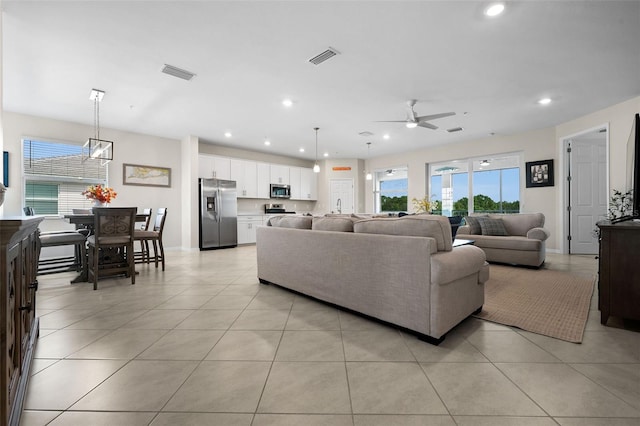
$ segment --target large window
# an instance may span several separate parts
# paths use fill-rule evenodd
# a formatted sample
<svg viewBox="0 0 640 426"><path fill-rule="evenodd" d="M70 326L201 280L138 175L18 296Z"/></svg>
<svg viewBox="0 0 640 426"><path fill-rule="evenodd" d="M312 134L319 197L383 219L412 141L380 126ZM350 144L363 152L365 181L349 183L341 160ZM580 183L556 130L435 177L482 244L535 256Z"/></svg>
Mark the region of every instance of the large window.
<svg viewBox="0 0 640 426"><path fill-rule="evenodd" d="M408 210L408 186L407 167L383 170L375 172L375 193L376 197L375 204L375 212L380 213L405 212Z"/></svg>
<svg viewBox="0 0 640 426"><path fill-rule="evenodd" d="M474 159L456 160L443 163L431 164L429 168L430 172L429 186L432 200L437 201L437 209L435 213L447 216L463 216L473 212L510 213L519 213L520 185L520 156L516 154L509 154L486 159ZM470 198L473 202L469 203Z"/></svg>
<svg viewBox="0 0 640 426"><path fill-rule="evenodd" d="M23 144L23 165L25 194L24 199L25 205L33 208L36 214L56 215L71 213L73 208L88 208L92 204L90 200L86 200L82 193L88 185L101 183L106 184L107 177L106 167L100 165L99 161L89 160L82 162L82 145L46 141L28 140L24 139Z"/></svg>

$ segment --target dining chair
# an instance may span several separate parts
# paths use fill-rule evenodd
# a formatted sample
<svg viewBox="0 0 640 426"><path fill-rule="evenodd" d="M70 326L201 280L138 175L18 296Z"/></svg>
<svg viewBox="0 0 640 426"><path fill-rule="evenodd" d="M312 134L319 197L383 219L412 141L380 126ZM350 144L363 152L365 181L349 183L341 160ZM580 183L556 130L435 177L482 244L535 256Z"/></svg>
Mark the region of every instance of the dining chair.
<svg viewBox="0 0 640 426"><path fill-rule="evenodd" d="M92 209L94 214L94 233L87 238L89 252L88 259L88 280L93 283L93 289L97 290L97 282L100 277L126 274L125 275L131 278L131 284L135 284L135 268L133 242L133 238L137 208L115 207L96 208Z"/></svg>
<svg viewBox="0 0 640 426"><path fill-rule="evenodd" d="M150 208L143 209L143 214L146 215L146 220L143 222L137 222L136 227L134 231L134 236L136 231L148 231L151 221L152 209ZM140 250L134 253L136 263L146 263L146 255L148 254L145 249L145 245L143 241L140 241Z"/></svg>
<svg viewBox="0 0 640 426"><path fill-rule="evenodd" d="M149 242L153 244L155 268L157 268L160 261L164 272L165 268L165 258L162 237L165 222L167 213L167 208L159 208L156 215L154 222L153 230L136 230L134 233L134 240L139 241L145 246L144 250L146 255L144 258L144 263L150 263L151 259L150 255Z"/></svg>
<svg viewBox="0 0 640 426"><path fill-rule="evenodd" d="M54 273L65 272L74 270L79 271L83 269L86 265L86 233L70 230L56 230L52 231L39 231L38 236L37 247L38 275L42 275ZM40 258L42 248L61 246L67 245L74 245L74 256L61 256L44 258ZM23 208L25 216L34 216L35 214L33 207L27 206Z"/></svg>

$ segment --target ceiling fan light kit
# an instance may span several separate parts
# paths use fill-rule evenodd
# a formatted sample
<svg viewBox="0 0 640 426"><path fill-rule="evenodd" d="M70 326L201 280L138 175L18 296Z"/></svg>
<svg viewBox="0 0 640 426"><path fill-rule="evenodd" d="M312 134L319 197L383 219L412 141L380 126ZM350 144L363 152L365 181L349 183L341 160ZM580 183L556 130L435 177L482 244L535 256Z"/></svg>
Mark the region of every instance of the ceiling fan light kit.
<svg viewBox="0 0 640 426"><path fill-rule="evenodd" d="M412 128L421 127L430 129L435 130L439 128L428 121L443 118L455 115L455 112L448 112L422 116L418 116L413 108L417 101L415 100L410 100L407 102L408 108L407 115L407 119L401 121L397 120L389 121L377 121L380 122L405 123L407 128Z"/></svg>

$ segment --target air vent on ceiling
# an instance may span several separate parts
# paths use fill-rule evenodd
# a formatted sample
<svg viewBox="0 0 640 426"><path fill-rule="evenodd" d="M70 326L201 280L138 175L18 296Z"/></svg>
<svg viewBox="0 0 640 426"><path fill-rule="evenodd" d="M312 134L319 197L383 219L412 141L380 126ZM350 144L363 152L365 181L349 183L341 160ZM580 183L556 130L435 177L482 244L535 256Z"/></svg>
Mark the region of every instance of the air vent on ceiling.
<svg viewBox="0 0 640 426"><path fill-rule="evenodd" d="M461 127L456 127L448 129L447 128L447 132L451 133L456 132L462 131L464 129Z"/></svg>
<svg viewBox="0 0 640 426"><path fill-rule="evenodd" d="M312 64L317 65L335 56L340 53L338 51L330 47L328 49L321 53L310 59L309 60Z"/></svg>
<svg viewBox="0 0 640 426"><path fill-rule="evenodd" d="M165 64L162 70L163 73L179 78L190 81L196 74L176 67L171 65Z"/></svg>
<svg viewBox="0 0 640 426"><path fill-rule="evenodd" d="M364 132L360 132L359 135L365 137L369 137L373 136L373 133L369 131L362 131Z"/></svg>

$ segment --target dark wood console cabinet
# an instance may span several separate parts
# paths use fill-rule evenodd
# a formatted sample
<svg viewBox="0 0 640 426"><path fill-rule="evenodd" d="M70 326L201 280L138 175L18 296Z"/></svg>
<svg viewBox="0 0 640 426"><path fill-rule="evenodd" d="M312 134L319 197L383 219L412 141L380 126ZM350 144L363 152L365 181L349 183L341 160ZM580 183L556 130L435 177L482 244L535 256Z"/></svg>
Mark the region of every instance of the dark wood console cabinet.
<svg viewBox="0 0 640 426"><path fill-rule="evenodd" d="M41 217L0 217L0 270L1 282L0 307L0 424L9 425L18 425L29 375L30 364L39 331L38 319L35 315L35 293L37 289L37 250L38 224L44 219Z"/></svg>
<svg viewBox="0 0 640 426"><path fill-rule="evenodd" d="M601 221L597 223L600 232L599 275L599 309L601 313L601 323L606 325L609 316L619 317L625 319L640 320L640 222L632 221L621 222L613 224L609 221Z"/></svg>

